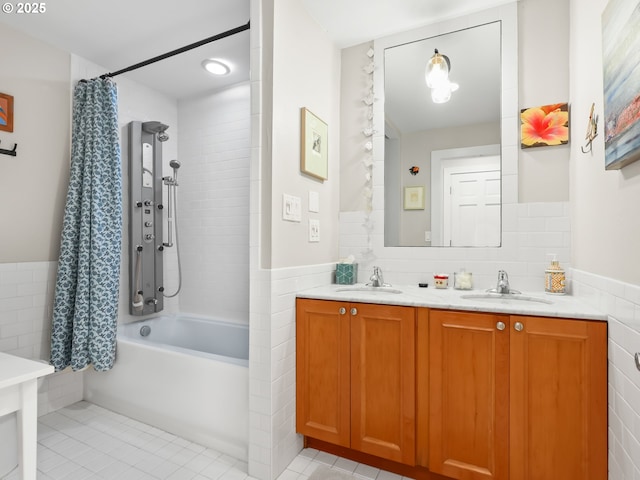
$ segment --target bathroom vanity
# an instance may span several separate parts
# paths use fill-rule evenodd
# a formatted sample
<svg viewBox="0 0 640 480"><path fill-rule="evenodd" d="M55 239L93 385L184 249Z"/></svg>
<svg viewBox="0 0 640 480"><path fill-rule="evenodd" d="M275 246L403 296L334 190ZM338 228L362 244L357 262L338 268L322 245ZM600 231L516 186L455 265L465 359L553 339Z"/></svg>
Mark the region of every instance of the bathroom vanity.
<svg viewBox="0 0 640 480"><path fill-rule="evenodd" d="M37 423L37 379L53 372L53 366L44 363L7 354L0 352L0 417L17 411L17 439L2 439L2 441L18 441L18 452L19 480L36 480Z"/></svg>
<svg viewBox="0 0 640 480"><path fill-rule="evenodd" d="M550 478L606 480L607 476L607 329L606 316L568 296L554 297L542 294L517 296L487 296L480 292L440 291L410 287L377 290L360 286L346 288L334 285L297 294L297 431L305 436L306 445L415 478L511 479Z"/></svg>

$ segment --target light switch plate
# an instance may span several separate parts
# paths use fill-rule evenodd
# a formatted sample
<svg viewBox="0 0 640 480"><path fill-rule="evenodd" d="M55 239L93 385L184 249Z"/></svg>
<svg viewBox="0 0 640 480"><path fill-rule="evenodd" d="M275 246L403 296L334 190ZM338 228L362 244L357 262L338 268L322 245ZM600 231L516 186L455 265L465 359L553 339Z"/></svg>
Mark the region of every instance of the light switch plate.
<svg viewBox="0 0 640 480"><path fill-rule="evenodd" d="M301 222L301 199L302 198L286 194L283 194L283 200L282 207L283 205L282 216L283 220L297 222Z"/></svg>
<svg viewBox="0 0 640 480"><path fill-rule="evenodd" d="M317 219L309 219L309 242L316 243L320 241L320 231L319 220Z"/></svg>
<svg viewBox="0 0 640 480"><path fill-rule="evenodd" d="M308 208L309 212L318 213L319 213L320 209L320 200L319 193L316 191L309 191L308 194L308 200L309 204Z"/></svg>

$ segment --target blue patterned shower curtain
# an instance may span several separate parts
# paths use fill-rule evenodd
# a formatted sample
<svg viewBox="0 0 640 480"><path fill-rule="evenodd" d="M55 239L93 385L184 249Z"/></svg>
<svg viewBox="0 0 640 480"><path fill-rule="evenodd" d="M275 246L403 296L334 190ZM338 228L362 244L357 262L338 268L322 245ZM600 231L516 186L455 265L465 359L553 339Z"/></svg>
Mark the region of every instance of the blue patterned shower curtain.
<svg viewBox="0 0 640 480"><path fill-rule="evenodd" d="M57 371L70 365L75 371L92 364L97 371L109 370L113 365L115 354L122 230L122 179L118 124L117 95L116 85L109 79L96 79L79 82L74 90L70 182L66 200L54 302L51 348L51 363Z"/></svg>

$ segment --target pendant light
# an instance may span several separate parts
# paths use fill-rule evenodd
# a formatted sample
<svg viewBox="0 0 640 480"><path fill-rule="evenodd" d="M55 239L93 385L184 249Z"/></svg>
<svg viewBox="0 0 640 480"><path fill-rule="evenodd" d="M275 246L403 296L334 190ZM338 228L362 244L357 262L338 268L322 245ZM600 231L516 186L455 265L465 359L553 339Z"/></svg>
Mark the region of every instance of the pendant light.
<svg viewBox="0 0 640 480"><path fill-rule="evenodd" d="M425 80L427 85L431 90L431 97L433 102L438 104L448 102L451 97L451 93L459 89L459 84L449 81L449 72L451 68L451 64L449 58L445 55L439 53L438 49L434 49L434 54L428 62L425 71Z"/></svg>
<svg viewBox="0 0 640 480"><path fill-rule="evenodd" d="M426 83L429 88L436 88L448 82L450 66L450 62L448 57L439 53L438 49L434 49L434 54L430 59L427 64L425 72L425 77Z"/></svg>

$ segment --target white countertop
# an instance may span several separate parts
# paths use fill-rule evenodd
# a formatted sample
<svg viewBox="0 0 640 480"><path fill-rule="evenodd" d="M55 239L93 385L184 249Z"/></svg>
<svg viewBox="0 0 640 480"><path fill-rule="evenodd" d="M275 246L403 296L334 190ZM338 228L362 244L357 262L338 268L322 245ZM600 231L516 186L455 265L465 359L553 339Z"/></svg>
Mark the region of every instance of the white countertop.
<svg viewBox="0 0 640 480"><path fill-rule="evenodd" d="M399 290L403 293L387 293L383 289L374 291L358 290L366 288L364 284L348 285L339 285L334 284L298 292L296 296L302 298L397 305L443 309L539 316L606 321L608 316L600 311L569 295L550 295L543 292L524 292L513 297L527 297L552 303L542 303L531 301L508 300L509 296L497 296L491 299L479 298L461 298L468 295L486 295L486 290L465 290L426 288L410 285L394 285L389 288Z"/></svg>
<svg viewBox="0 0 640 480"><path fill-rule="evenodd" d="M0 352L0 389L12 386L52 373L54 370L53 366L42 362L15 356Z"/></svg>

